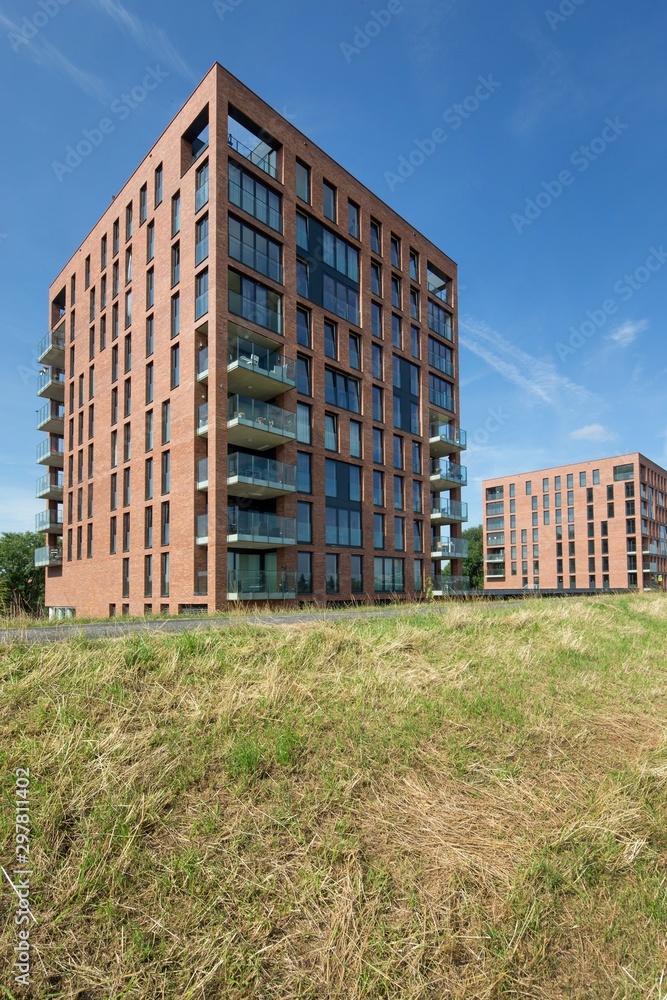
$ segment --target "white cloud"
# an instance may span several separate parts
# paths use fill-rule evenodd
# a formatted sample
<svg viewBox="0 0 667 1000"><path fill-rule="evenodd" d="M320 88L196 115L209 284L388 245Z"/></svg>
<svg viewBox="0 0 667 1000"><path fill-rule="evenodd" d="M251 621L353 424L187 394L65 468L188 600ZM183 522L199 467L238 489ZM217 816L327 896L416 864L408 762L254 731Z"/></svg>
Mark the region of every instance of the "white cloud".
<svg viewBox="0 0 667 1000"><path fill-rule="evenodd" d="M184 77L194 80L194 74L184 59L177 51L169 39L164 28L158 27L154 24L143 20L124 6L121 0L90 0L91 6L110 17L124 31L128 34L137 45L152 56L165 62Z"/></svg>
<svg viewBox="0 0 667 1000"><path fill-rule="evenodd" d="M482 359L506 379L524 390L529 397L555 407L562 406L564 396L574 397L578 402L591 401L596 397L589 391L558 372L553 362L536 358L511 343L499 333L483 322L466 315L459 322L459 338L462 345Z"/></svg>
<svg viewBox="0 0 667 1000"><path fill-rule="evenodd" d="M629 320L625 322L611 332L608 339L620 348L625 348L632 344L638 335L646 330L650 322L646 319L637 321Z"/></svg>
<svg viewBox="0 0 667 1000"><path fill-rule="evenodd" d="M574 440L581 440L595 442L606 442L616 440L616 435L601 424L597 423L584 426L571 432L569 437Z"/></svg>

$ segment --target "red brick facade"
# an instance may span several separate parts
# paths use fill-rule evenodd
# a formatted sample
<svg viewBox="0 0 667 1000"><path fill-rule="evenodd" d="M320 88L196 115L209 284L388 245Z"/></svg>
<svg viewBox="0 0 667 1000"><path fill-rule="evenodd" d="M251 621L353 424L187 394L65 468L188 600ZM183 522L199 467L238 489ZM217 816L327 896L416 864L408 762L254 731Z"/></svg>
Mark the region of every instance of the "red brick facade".
<svg viewBox="0 0 667 1000"><path fill-rule="evenodd" d="M421 565L421 590L430 576L442 591L461 573L460 531L466 508L458 506L466 472L457 465L466 437L459 429L456 265L258 97L216 63L51 286L50 334L42 348L45 412L39 424L49 435L39 456L48 478L37 490L50 504L41 524L47 543L35 559L47 567L46 604L91 615L225 608L230 600L373 600L415 593L415 562ZM326 458L361 468L361 493L350 485L347 508L326 484ZM235 450L254 471L241 487L230 475ZM296 480L297 451L311 455L312 486ZM298 502L312 504L312 535L294 525ZM325 413L337 419L337 453L325 449ZM310 346L297 336L297 305L310 315ZM324 322L336 324L336 357L325 357ZM311 407L310 443L296 418L297 402ZM362 454L350 453L350 420L361 422ZM309 198L297 192L297 161L309 168ZM374 513L386 515L384 548L374 546ZM384 506L373 506L374 471L384 473ZM418 383L418 423L406 428L405 413ZM372 334L372 302L383 307L383 339ZM383 462L373 462L374 428L384 431ZM373 419L373 385L383 389L383 419ZM432 561L432 537L446 536L445 559ZM394 434L403 438L403 468L393 468ZM170 401L170 439L163 442L162 417L165 402ZM403 477L403 505L394 507L393 478ZM373 372L373 343L383 351L383 373ZM392 343L392 314L401 320L402 341ZM371 262L381 266L381 289L372 285ZM421 445L421 466L413 472L413 440ZM430 492L443 509L442 516L430 517ZM371 247L371 221L379 224L380 246ZM414 543L413 522L421 523L422 551ZM295 384L309 362L311 386ZM421 482L421 509L413 501L413 481ZM393 535L397 517L403 517L403 543ZM180 227L173 225L175 196L180 197ZM173 383L174 348L178 348L178 386ZM163 535L161 521L168 502L169 534ZM173 326L174 296L178 296L179 327ZM406 362L393 380L394 356ZM297 213L310 235L297 234ZM196 191L208 163L207 188ZM161 473L169 453L168 483ZM207 243L200 221L208 215ZM131 315L126 315L126 295L131 292ZM310 553L313 579L304 572ZM152 537L145 521L152 508ZM297 276L297 257L307 258ZM450 564L453 577L438 575Z"/></svg>
<svg viewBox="0 0 667 1000"><path fill-rule="evenodd" d="M637 452L618 456L483 481L485 587L492 590L533 589L588 589L667 588L667 472Z"/></svg>

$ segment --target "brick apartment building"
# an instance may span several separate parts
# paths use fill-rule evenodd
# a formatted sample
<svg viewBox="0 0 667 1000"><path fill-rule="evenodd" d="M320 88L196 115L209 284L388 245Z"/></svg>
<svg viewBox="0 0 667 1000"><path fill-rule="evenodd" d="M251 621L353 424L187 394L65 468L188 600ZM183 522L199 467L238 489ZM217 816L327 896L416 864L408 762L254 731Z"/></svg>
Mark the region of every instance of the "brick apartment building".
<svg viewBox="0 0 667 1000"><path fill-rule="evenodd" d="M637 452L618 456L483 481L485 588L492 590L533 589L575 590L645 588L665 588L667 579L667 472Z"/></svg>
<svg viewBox="0 0 667 1000"><path fill-rule="evenodd" d="M462 585L465 468L458 463L466 442L459 418L456 264L253 93L216 63L116 197L50 287L50 328L40 346L39 429L47 433L36 454L45 471L36 488L49 505L36 519L46 543L36 554L36 565L46 567L46 604L57 613L105 615L214 610L239 600L382 600L391 594L420 595L431 577L436 595Z"/></svg>

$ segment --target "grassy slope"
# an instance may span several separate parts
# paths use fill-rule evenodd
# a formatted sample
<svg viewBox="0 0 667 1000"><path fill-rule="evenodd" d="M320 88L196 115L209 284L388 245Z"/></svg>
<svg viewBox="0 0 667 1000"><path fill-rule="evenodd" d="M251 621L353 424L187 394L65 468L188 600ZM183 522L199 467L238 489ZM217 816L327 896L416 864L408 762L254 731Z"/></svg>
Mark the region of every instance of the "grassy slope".
<svg viewBox="0 0 667 1000"><path fill-rule="evenodd" d="M33 902L40 959L33 962L34 988L13 995L40 998L346 998L655 998L667 992L667 846L667 600L656 595L533 602L525 606L453 607L449 616L422 611L397 619L316 623L275 629L241 625L232 631L66 643L44 648L14 646L0 651L3 788L0 837L3 865L11 864L13 768L28 765L33 776ZM0 983L13 990L9 968L15 938L4 885Z"/></svg>

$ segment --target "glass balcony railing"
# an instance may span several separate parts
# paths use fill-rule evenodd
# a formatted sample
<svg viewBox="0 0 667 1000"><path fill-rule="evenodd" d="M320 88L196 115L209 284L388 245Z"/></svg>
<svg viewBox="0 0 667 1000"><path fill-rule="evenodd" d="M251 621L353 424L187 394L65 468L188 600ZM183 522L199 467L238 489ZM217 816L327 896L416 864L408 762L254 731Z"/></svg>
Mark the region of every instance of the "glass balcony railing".
<svg viewBox="0 0 667 1000"><path fill-rule="evenodd" d="M57 352L63 352L65 347L64 328L58 332L51 331L43 337L38 346L38 359L41 363L45 357L51 356Z"/></svg>
<svg viewBox="0 0 667 1000"><path fill-rule="evenodd" d="M228 577L227 590L229 599L248 600L264 600L295 599L297 592L297 575L294 571L260 571L256 572L228 571Z"/></svg>
<svg viewBox="0 0 667 1000"><path fill-rule="evenodd" d="M248 320L279 334L283 334L283 321L281 312L267 305L230 288L229 293L229 311L235 315L241 316Z"/></svg>
<svg viewBox="0 0 667 1000"><path fill-rule="evenodd" d="M253 150L242 142L231 133L228 133L228 145L238 153L270 176L275 179L277 175L277 170L275 162L276 151L272 150L264 143L259 143L257 147Z"/></svg>
<svg viewBox="0 0 667 1000"><path fill-rule="evenodd" d="M505 551L506 550L502 549L494 551L489 551L486 556L485 561L488 563L505 563Z"/></svg>
<svg viewBox="0 0 667 1000"><path fill-rule="evenodd" d="M271 378L279 382L285 383L286 387L294 387L296 383L296 367L295 362L287 358L280 352L266 348L242 337L238 337L229 342L228 357L228 366L237 365L247 370L253 371Z"/></svg>
<svg viewBox="0 0 667 1000"><path fill-rule="evenodd" d="M296 466L263 457L236 452L229 455L227 473L228 481L237 480L256 485L283 491L294 491L296 487Z"/></svg>
<svg viewBox="0 0 667 1000"><path fill-rule="evenodd" d="M199 405L197 413L197 434L203 435L208 433L208 403L204 403Z"/></svg>
<svg viewBox="0 0 667 1000"><path fill-rule="evenodd" d="M262 252L235 237L230 232L229 239L229 256L235 260L271 279L277 283L282 284L283 278L283 270L281 261Z"/></svg>
<svg viewBox="0 0 667 1000"><path fill-rule="evenodd" d="M40 408L37 415L37 430L50 429L55 431L62 432L64 417L64 405L61 403L56 403L49 401Z"/></svg>
<svg viewBox="0 0 667 1000"><path fill-rule="evenodd" d="M436 575L433 579L433 593L437 596L441 596L449 594L462 594L470 591L470 581L468 576L451 576L445 574L441 575Z"/></svg>
<svg viewBox="0 0 667 1000"><path fill-rule="evenodd" d="M428 357L429 365L452 377L454 376L454 367L453 362L444 357L437 355L433 351L429 351Z"/></svg>
<svg viewBox="0 0 667 1000"><path fill-rule="evenodd" d="M62 565L62 549L59 547L52 547L44 546L35 550L34 557L34 566L38 568L56 566Z"/></svg>
<svg viewBox="0 0 667 1000"><path fill-rule="evenodd" d="M35 494L37 498L43 498L49 494L53 494L54 499L58 499L58 493L62 498L62 493L64 482L64 477L61 471L54 478L51 474L47 474L39 478L36 483L36 489Z"/></svg>
<svg viewBox="0 0 667 1000"><path fill-rule="evenodd" d="M296 519L281 516L271 513L252 511L244 511L237 508L229 508L227 532L229 541L247 542L266 545L268 547L296 544Z"/></svg>
<svg viewBox="0 0 667 1000"><path fill-rule="evenodd" d="M196 540L198 544L205 544L208 540L208 514L197 515L195 530Z"/></svg>
<svg viewBox="0 0 667 1000"><path fill-rule="evenodd" d="M431 555L433 559L450 559L467 558L469 553L469 544L467 539L447 538L436 538L431 540Z"/></svg>
<svg viewBox="0 0 667 1000"><path fill-rule="evenodd" d="M50 458L62 460L64 455L63 447L64 443L63 438L58 438L48 437L39 443L36 448L36 459L37 463L46 461Z"/></svg>
<svg viewBox="0 0 667 1000"><path fill-rule="evenodd" d="M196 482L197 488L202 489L208 487L208 459L204 458L197 462L196 473Z"/></svg>
<svg viewBox="0 0 667 1000"><path fill-rule="evenodd" d="M45 371L39 373L38 382L38 394L40 394L50 387L58 387L64 394L65 374L63 370L50 368Z"/></svg>
<svg viewBox="0 0 667 1000"><path fill-rule="evenodd" d="M286 437L294 438L296 433L296 413L288 411L274 405L239 395L228 398L228 422L237 421L247 426L270 433Z"/></svg>
<svg viewBox="0 0 667 1000"><path fill-rule="evenodd" d="M208 348L203 348L198 351L197 358L197 376L199 380L201 380L208 376Z"/></svg>
<svg viewBox="0 0 667 1000"><path fill-rule="evenodd" d="M433 504L431 510L431 517L435 519L439 518L460 521L467 521L468 517L468 504L464 502L453 500L446 498L441 498L438 502Z"/></svg>
<svg viewBox="0 0 667 1000"><path fill-rule="evenodd" d="M195 584L194 593L200 596L208 594L208 573L205 571L197 571L195 575Z"/></svg>
<svg viewBox="0 0 667 1000"><path fill-rule="evenodd" d="M62 515L63 514L51 509L38 512L35 516L35 531L62 531L63 522Z"/></svg>
<svg viewBox="0 0 667 1000"><path fill-rule="evenodd" d="M281 212L267 203L266 198L257 197L252 191L244 189L229 177L229 201L268 226L278 233L282 232L282 217Z"/></svg>
<svg viewBox="0 0 667 1000"><path fill-rule="evenodd" d="M455 410L453 396L449 393L444 392L430 388L429 391L429 401L438 408L453 412Z"/></svg>
<svg viewBox="0 0 667 1000"><path fill-rule="evenodd" d="M439 462L435 461L430 463L430 477L431 481L435 481L439 480L444 482L455 483L462 486L467 485L467 467L451 462Z"/></svg>
<svg viewBox="0 0 667 1000"><path fill-rule="evenodd" d="M430 425L429 434L431 440L438 438L447 443L449 443L458 448L465 448L467 438L466 431L452 424L442 424L434 423Z"/></svg>

